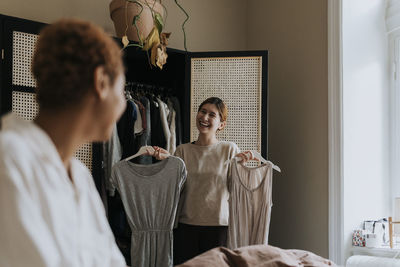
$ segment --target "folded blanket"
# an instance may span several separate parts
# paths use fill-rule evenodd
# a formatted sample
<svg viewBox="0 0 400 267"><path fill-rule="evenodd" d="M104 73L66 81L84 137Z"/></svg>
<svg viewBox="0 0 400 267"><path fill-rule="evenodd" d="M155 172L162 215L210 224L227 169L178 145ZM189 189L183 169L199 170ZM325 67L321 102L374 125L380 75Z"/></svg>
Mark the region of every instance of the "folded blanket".
<svg viewBox="0 0 400 267"><path fill-rule="evenodd" d="M259 267L263 266L267 267L296 266L302 266L307 267L316 266L320 267L327 266L337 266L333 262L307 251L299 250L287 250L267 245L254 245L232 250L223 247L219 247L208 251L178 266L181 267L199 267L203 266L212 267L224 267L228 266L241 267Z"/></svg>

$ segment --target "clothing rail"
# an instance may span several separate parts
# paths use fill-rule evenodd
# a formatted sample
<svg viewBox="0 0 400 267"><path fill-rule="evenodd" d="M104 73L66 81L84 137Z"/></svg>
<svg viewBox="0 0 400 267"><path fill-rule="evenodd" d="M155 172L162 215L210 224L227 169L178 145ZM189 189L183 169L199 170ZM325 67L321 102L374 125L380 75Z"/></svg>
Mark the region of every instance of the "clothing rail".
<svg viewBox="0 0 400 267"><path fill-rule="evenodd" d="M166 96L175 96L173 88L162 86L161 86L154 84L148 84L137 82L136 82L129 81L125 83L125 91L131 92L134 93L153 93Z"/></svg>

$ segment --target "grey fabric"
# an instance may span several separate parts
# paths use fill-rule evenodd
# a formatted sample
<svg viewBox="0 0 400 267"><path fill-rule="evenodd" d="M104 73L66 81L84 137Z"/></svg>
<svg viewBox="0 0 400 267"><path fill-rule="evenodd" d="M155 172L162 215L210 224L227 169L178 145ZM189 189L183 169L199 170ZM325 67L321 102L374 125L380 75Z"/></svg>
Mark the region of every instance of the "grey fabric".
<svg viewBox="0 0 400 267"><path fill-rule="evenodd" d="M121 161L114 166L112 172L112 179L120 194L132 232L131 245L131 262L132 266L139 267L155 266L159 267L168 266L173 266L173 238L172 229L177 216L177 208L181 190L186 179L186 168L184 162L179 158L172 156L162 161L149 165L141 165L126 161Z"/></svg>
<svg viewBox="0 0 400 267"><path fill-rule="evenodd" d="M171 135L168 122L168 117L170 113L170 111L168 108L167 104L163 101L161 99L157 98L158 103L159 105L160 115L162 127L164 133L166 144L166 145L164 148L171 153L170 150L170 139Z"/></svg>
<svg viewBox="0 0 400 267"><path fill-rule="evenodd" d="M143 105L145 108L146 125L146 129L139 135L136 135L135 144L135 148L137 152L142 146L152 145L151 142L151 122L150 109L150 105L149 100L145 97L141 97L140 101ZM150 156L140 156L133 162L136 162L142 164L151 164L152 162L152 157Z"/></svg>
<svg viewBox="0 0 400 267"><path fill-rule="evenodd" d="M181 117L181 113L179 101L177 97L172 97L170 98L173 104L173 107L176 113L175 125L176 127L176 146L180 146L178 145L182 144L182 130Z"/></svg>
<svg viewBox="0 0 400 267"><path fill-rule="evenodd" d="M168 98L167 104L170 111L168 118L168 124L170 131L170 140L169 138L170 147L169 145L170 151L169 149L170 154L174 154L174 153L176 149L176 111L174 110L172 101L169 99Z"/></svg>
<svg viewBox="0 0 400 267"><path fill-rule="evenodd" d="M112 168L115 164L121 160L122 152L122 150L118 135L117 128L115 124L112 135L109 141L105 143L103 143L103 166L105 178L105 182L106 188L110 195L114 197L115 188L112 183L110 179L111 179L111 172Z"/></svg>

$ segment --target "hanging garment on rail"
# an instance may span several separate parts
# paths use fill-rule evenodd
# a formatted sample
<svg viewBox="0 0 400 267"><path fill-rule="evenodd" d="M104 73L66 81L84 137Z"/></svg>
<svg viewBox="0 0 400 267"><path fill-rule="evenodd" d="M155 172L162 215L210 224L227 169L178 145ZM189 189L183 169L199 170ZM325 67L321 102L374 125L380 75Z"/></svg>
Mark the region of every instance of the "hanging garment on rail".
<svg viewBox="0 0 400 267"><path fill-rule="evenodd" d="M172 101L169 99L167 99L167 102L168 108L170 111L168 118L168 124L170 132L169 146L169 150L170 154L174 154L176 149L176 112L174 109Z"/></svg>
<svg viewBox="0 0 400 267"><path fill-rule="evenodd" d="M112 135L109 141L104 143L103 146L103 170L105 178L105 183L107 191L109 191L113 190L113 187L111 181L111 172L112 168L115 164L121 160L122 154L122 150L118 135L117 129L116 125L113 130Z"/></svg>
<svg viewBox="0 0 400 267"><path fill-rule="evenodd" d="M102 163L101 184L102 188L98 189L104 205L106 213L108 217L108 200L107 196L111 186L110 182L111 172L113 165L120 161L122 154L122 150L118 136L116 124L115 125L111 137L109 141L103 143L102 148Z"/></svg>
<svg viewBox="0 0 400 267"><path fill-rule="evenodd" d="M121 197L132 232L131 243L131 266L154 267L173 266L173 235L172 231L177 215L177 208L181 190L186 179L186 170L184 162L178 157L171 156L166 159L150 165L141 165L126 161L121 161L114 166L112 173L112 178L118 191L120 192Z"/></svg>
<svg viewBox="0 0 400 267"><path fill-rule="evenodd" d="M268 162L257 167L248 167L234 160L230 166L228 181L228 189L230 193L229 202L229 219L228 242L228 248L234 249L245 246L260 244L268 244L268 239L270 219L272 203L272 184L273 164Z"/></svg>
<svg viewBox="0 0 400 267"><path fill-rule="evenodd" d="M137 151L143 146L151 145L151 126L150 105L149 100L145 97L141 97L140 100L139 110L142 117L143 130L142 133L138 134L135 135L135 151ZM141 164L151 164L152 162L152 157L150 156L141 156L137 158L135 162ZM143 108L140 107L141 104Z"/></svg>
<svg viewBox="0 0 400 267"><path fill-rule="evenodd" d="M150 102L150 106L151 124L152 133L151 136L151 145L154 146L158 146L164 148L166 148L166 138L163 129L160 113L160 108L158 103L156 99L151 97L149 98Z"/></svg>
<svg viewBox="0 0 400 267"><path fill-rule="evenodd" d="M108 210L109 222L119 248L123 254L128 264L129 264L130 246L130 230L127 221L125 212L123 208L121 197L117 191L114 195L113 190L109 191L110 197L108 197ZM132 100L128 98L126 108L120 119L117 123L117 129L122 151L122 159L128 157L136 152L135 145L134 125L138 114L135 106Z"/></svg>
<svg viewBox="0 0 400 267"><path fill-rule="evenodd" d="M132 100L127 100L127 105L125 110L121 117L117 123L117 127L120 143L121 141L122 153L122 158L125 158L135 153L135 147L134 142L135 138L134 131L134 125L137 118L137 113L136 108Z"/></svg>
<svg viewBox="0 0 400 267"><path fill-rule="evenodd" d="M170 145L170 139L171 135L168 122L168 117L170 113L170 111L166 103L161 100L162 99L157 98L157 101L159 105L160 109L160 115L162 127L162 129L164 133L166 146L164 148L168 151L170 151L171 150Z"/></svg>
<svg viewBox="0 0 400 267"><path fill-rule="evenodd" d="M170 99L172 103L174 109L176 113L175 122L176 142L176 147L182 144L182 139L183 141L182 134L181 113L179 101L177 97L171 97Z"/></svg>
<svg viewBox="0 0 400 267"><path fill-rule="evenodd" d="M133 130L135 135L141 134L144 129L143 128L141 112L139 109L139 107L137 101L133 101L134 104L137 112L137 115L136 120L134 124L134 128Z"/></svg>
<svg viewBox="0 0 400 267"><path fill-rule="evenodd" d="M134 99L135 104L139 107L138 108L139 111L138 116L139 114L141 115L140 118L142 119L140 119L142 131L146 129L146 110L144 105L143 104L143 103L136 99ZM141 133L135 131L135 134Z"/></svg>
<svg viewBox="0 0 400 267"><path fill-rule="evenodd" d="M121 139L120 141L123 154L121 158L125 158L136 153L140 147L148 145L155 146L166 147L166 140L161 121L159 104L157 100L160 93L163 95L162 99L168 102L170 96L160 88L153 87L149 90L139 89L135 90L133 86L127 86L125 93L127 100L127 108L117 124L118 131L118 135ZM108 192L107 201L109 222L113 231L117 243L125 258L129 266L130 264L131 231L128 224L126 216L120 196L118 192L112 193L113 191L108 184L107 188ZM150 156L139 156L131 162L142 164L150 164L155 160ZM143 132L135 134L133 129L138 126L137 121L137 117L141 117ZM181 122L176 115L175 124L175 128L181 128ZM175 103L179 108L179 102L176 97ZM109 164L103 158L104 165ZM131 105L132 101L137 105ZM105 165L104 168L112 168ZM141 103L144 108L141 108ZM173 122L171 122L170 128Z"/></svg>

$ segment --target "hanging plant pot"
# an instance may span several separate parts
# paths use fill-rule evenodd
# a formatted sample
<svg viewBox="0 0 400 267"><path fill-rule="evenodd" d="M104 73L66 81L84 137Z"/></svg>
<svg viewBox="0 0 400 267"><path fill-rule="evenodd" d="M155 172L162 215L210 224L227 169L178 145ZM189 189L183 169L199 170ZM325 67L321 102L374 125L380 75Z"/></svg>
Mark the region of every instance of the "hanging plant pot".
<svg viewBox="0 0 400 267"><path fill-rule="evenodd" d="M111 19L113 20L117 37L122 38L125 34L129 40L138 42L146 38L152 30L154 26L154 20L153 16L156 12L160 14L164 19L166 13L163 7L160 2L152 0L140 0L136 1L118 0L112 0L109 7ZM133 23L136 22L137 30ZM140 35L140 39L138 36L138 31Z"/></svg>

